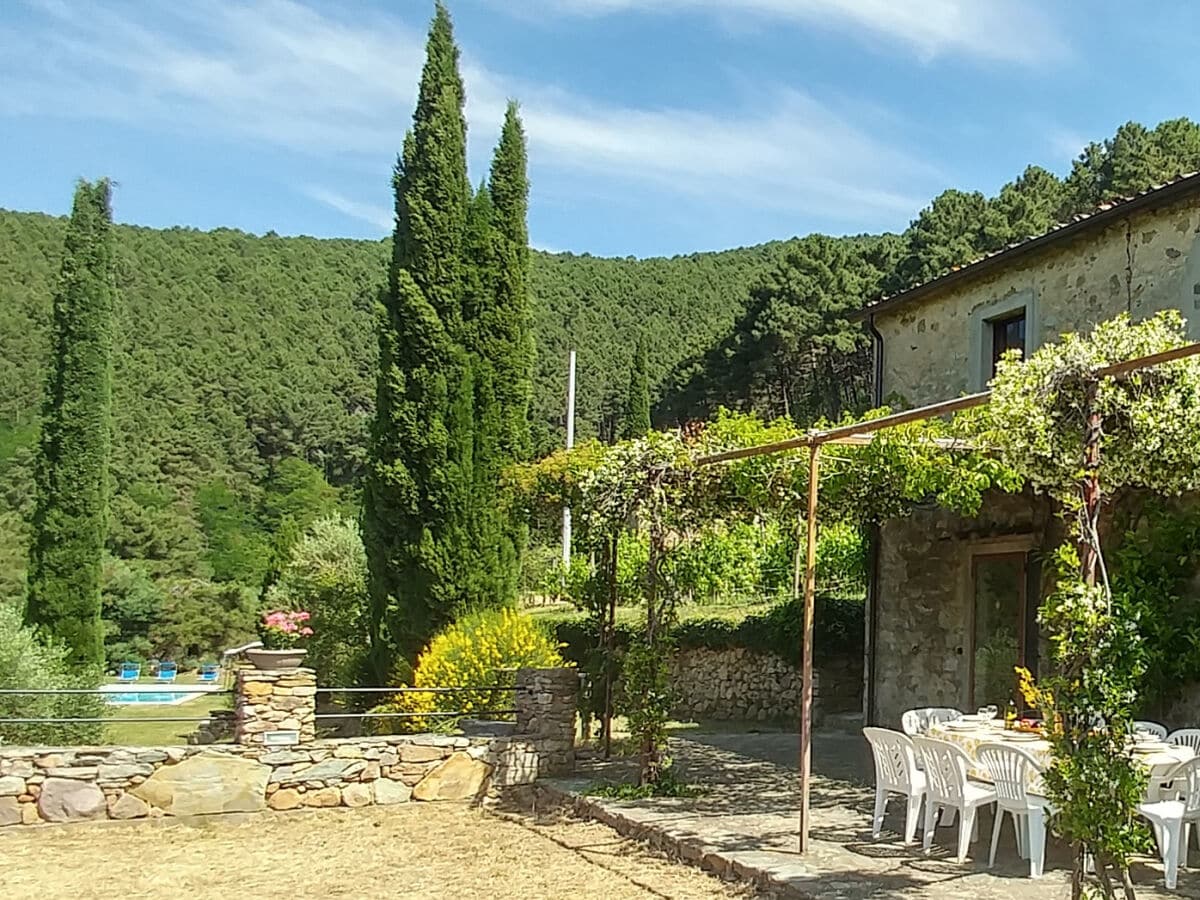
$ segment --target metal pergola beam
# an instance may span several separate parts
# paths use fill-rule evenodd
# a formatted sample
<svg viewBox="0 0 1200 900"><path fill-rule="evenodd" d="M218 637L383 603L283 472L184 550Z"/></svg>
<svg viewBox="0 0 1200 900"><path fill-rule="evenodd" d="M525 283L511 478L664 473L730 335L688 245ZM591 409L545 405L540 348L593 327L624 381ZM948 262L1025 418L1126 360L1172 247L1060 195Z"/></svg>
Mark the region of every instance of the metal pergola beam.
<svg viewBox="0 0 1200 900"><path fill-rule="evenodd" d="M696 459L695 465L707 465L808 448L809 452L809 474L806 534L806 564L803 601L802 674L800 734L801 799L799 849L802 854L808 850L811 767L812 709L813 692L812 665L820 448L825 444L865 445L871 442L875 433L888 428L949 414L985 404L992 398L989 390L896 413L865 422L819 430L779 442L717 453ZM1200 341L1170 350L1095 369L1096 377L1116 377L1200 354ZM968 446L965 442L938 439L933 443L948 449Z"/></svg>

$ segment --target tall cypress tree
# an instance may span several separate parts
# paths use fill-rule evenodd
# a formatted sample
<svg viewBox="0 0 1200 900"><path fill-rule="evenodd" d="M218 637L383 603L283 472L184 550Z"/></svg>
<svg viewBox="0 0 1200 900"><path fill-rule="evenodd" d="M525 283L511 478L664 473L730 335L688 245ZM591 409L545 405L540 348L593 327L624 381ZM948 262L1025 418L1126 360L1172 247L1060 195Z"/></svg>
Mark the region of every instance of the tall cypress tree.
<svg viewBox="0 0 1200 900"><path fill-rule="evenodd" d="M78 183L66 236L64 259L53 303L52 358L42 413L42 427L36 469L36 497L25 618L47 637L64 642L81 665L103 663L100 584L101 560L107 532L108 472L111 440L110 427L114 290L110 182Z"/></svg>
<svg viewBox="0 0 1200 900"><path fill-rule="evenodd" d="M639 339L631 368L629 389L627 394L621 436L626 439L645 436L651 429L650 400L648 374L648 348L644 334Z"/></svg>
<svg viewBox="0 0 1200 900"><path fill-rule="evenodd" d="M376 678L387 678L393 651L413 660L428 639L463 607L472 566L470 529L474 474L474 385L470 360L463 346L464 251L470 190L466 175L466 123L463 115L464 93L449 15L440 2L430 29L417 106L394 177L396 220L389 283L379 318L380 363L376 405L364 494L364 541L368 555L372 653Z"/></svg>
<svg viewBox="0 0 1200 900"><path fill-rule="evenodd" d="M532 392L532 373L534 354L528 293L530 259L527 220L528 188L526 139L517 104L510 101L490 170L489 187L495 232L495 292L494 315L486 327L491 347L488 355L496 374L496 392L502 423L501 449L508 459L525 459L530 453L529 409Z"/></svg>

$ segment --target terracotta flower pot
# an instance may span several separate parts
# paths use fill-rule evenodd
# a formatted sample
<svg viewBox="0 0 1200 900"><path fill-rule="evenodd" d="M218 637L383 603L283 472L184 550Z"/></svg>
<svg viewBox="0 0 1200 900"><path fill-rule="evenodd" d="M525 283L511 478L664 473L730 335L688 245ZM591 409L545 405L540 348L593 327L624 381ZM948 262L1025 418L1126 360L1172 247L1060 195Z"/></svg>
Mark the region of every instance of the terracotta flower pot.
<svg viewBox="0 0 1200 900"><path fill-rule="evenodd" d="M245 652L248 659L255 667L261 670L273 670L297 667L301 665L307 652L305 648L290 648L288 649L250 649Z"/></svg>

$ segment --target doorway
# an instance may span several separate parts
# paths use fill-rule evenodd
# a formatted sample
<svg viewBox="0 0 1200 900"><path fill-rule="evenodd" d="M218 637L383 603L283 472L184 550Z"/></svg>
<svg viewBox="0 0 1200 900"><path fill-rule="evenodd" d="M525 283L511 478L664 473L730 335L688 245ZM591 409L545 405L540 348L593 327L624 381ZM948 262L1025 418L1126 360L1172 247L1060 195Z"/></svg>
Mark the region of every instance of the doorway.
<svg viewBox="0 0 1200 900"><path fill-rule="evenodd" d="M1029 603L1030 594L1037 598L1037 573L1028 550L974 553L971 560L971 669L968 700L970 711L989 703L1003 708L1011 697L1020 708L1022 701L1016 689L1015 667L1022 666L1036 673L1038 634L1036 619L1037 602Z"/></svg>

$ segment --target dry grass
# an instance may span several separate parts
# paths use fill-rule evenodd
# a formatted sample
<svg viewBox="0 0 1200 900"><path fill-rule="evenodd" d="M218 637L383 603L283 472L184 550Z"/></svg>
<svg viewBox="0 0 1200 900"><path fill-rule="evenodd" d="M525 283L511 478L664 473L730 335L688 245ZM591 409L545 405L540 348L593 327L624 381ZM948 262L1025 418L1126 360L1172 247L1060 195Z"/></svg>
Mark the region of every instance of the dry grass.
<svg viewBox="0 0 1200 900"><path fill-rule="evenodd" d="M724 898L747 895L745 890L652 855L602 825L557 817L497 816L458 804L414 804L408 806L259 815L235 821L153 822L6 829L0 836L0 897L73 898L213 898L440 897L527 900L567 897L630 900L637 898Z"/></svg>

